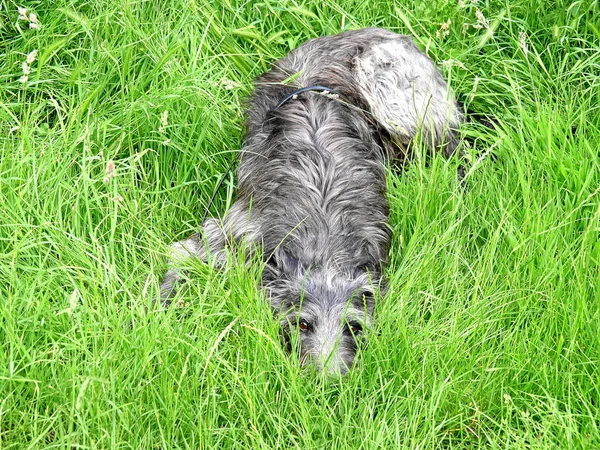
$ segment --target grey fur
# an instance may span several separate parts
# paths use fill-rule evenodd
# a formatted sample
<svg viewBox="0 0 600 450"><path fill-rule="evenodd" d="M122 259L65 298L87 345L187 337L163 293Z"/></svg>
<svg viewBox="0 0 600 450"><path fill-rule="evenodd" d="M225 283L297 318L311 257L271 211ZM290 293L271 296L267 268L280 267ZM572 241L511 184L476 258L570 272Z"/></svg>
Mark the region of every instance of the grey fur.
<svg viewBox="0 0 600 450"><path fill-rule="evenodd" d="M201 233L171 245L171 267L161 285L161 300L166 303L183 276L176 266L183 258L192 257L222 261L226 247L244 246L249 260L259 252L265 260L262 284L286 335L299 333L299 354L302 362L312 361L325 372L343 374L352 366L363 329L369 326L373 312L375 291L382 288L382 272L387 261L390 238L385 172L386 162L391 158L403 160L409 157L409 144L419 131L432 148L451 156L457 145L456 131L463 120L462 112L436 66L409 38L383 29L369 28L308 41L275 63L273 69L259 77L248 107L247 134L240 157L236 200L222 221L207 219ZM276 108L283 99L297 88L323 84L339 93L339 97L306 91Z"/></svg>

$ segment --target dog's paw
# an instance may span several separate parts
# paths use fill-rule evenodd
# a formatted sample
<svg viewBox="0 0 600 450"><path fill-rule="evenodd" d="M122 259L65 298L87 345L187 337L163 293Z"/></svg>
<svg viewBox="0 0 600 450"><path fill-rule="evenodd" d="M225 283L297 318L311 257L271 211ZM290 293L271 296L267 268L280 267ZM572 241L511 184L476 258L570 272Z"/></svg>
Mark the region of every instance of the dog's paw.
<svg viewBox="0 0 600 450"><path fill-rule="evenodd" d="M185 271L178 269L169 269L161 281L159 298L154 298L153 304L159 304L163 307L166 308L170 307L172 303L172 299L175 295L177 291L185 281Z"/></svg>

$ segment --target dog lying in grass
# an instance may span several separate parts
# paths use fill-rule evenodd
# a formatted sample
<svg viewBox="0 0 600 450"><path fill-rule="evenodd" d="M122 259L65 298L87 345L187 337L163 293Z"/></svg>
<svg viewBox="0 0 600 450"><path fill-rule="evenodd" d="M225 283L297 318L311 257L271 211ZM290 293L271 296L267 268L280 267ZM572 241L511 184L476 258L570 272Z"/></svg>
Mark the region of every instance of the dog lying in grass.
<svg viewBox="0 0 600 450"><path fill-rule="evenodd" d="M384 288L382 274L387 261L390 238L385 172L386 164L390 159L403 160L410 158L410 144L417 134L433 149L452 156L458 145L457 131L463 119L462 110L436 66L409 38L384 29L368 28L310 40L276 62L272 69L259 77L247 111L247 133L239 159L236 200L222 221L212 218L205 221L201 232L171 245L171 266L161 284L161 301L166 305L185 275L177 266L187 257L223 261L225 249L244 247L248 260L263 254L265 265L262 277L262 286L289 342L296 342L301 364L313 363L323 372L342 375L353 365L357 349L372 319L376 293Z"/></svg>

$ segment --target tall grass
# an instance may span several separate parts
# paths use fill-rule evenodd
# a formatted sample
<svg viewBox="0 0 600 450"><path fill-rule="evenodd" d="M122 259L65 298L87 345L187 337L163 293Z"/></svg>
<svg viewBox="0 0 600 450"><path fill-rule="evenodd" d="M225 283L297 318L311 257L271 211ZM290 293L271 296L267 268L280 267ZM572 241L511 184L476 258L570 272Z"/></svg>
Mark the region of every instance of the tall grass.
<svg viewBox="0 0 600 450"><path fill-rule="evenodd" d="M600 34L598 1L492 1L250 2L193 0L135 1L59 1L0 2L0 449L51 448L290 448L531 449L600 447L600 163ZM390 293L378 303L376 323L357 365L343 380L322 380L285 353L267 303L255 287L260 267L245 268L236 254L222 271L196 261L191 269L189 286L177 295L182 307L147 313L164 269L167 244L198 230L214 188L241 146L244 101L255 78L274 60L307 39L363 26L382 26L410 35L438 63L467 110L495 117L495 130L473 123L466 126L468 189L456 188L456 161L421 155L401 172L390 168L388 180L394 238L388 272ZM209 214L222 215L232 200L235 179L229 175ZM30 28L30 12L36 13L40 29ZM27 20L20 20L17 7L27 7Z"/></svg>

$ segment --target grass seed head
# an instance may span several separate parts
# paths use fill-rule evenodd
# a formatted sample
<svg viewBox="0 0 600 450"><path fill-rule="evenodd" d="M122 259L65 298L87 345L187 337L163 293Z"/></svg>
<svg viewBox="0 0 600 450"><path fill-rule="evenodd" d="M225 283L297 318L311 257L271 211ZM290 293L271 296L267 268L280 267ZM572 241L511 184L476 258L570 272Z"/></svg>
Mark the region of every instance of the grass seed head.
<svg viewBox="0 0 600 450"><path fill-rule="evenodd" d="M168 110L166 110L161 114L160 123L161 123L158 130L161 134L165 132L165 130L168 125Z"/></svg>
<svg viewBox="0 0 600 450"><path fill-rule="evenodd" d="M39 50L35 49L28 54L26 60L27 64L31 64L35 61L37 57L38 51Z"/></svg>
<svg viewBox="0 0 600 450"><path fill-rule="evenodd" d="M529 52L528 48L527 39L527 33L523 31L522 31L520 32L519 33L519 43L524 54L526 58L527 57Z"/></svg>
<svg viewBox="0 0 600 450"><path fill-rule="evenodd" d="M490 29L489 22L481 11L482 10L476 9L475 16L476 14L477 21L477 25L473 25L473 27L478 28L484 28L489 30Z"/></svg>
<svg viewBox="0 0 600 450"><path fill-rule="evenodd" d="M448 21L444 23L442 23L440 29L436 31L436 36L438 39L443 38L449 36L450 32L449 28L451 24L451 19L448 19Z"/></svg>
<svg viewBox="0 0 600 450"><path fill-rule="evenodd" d="M105 170L106 175L103 180L104 183L109 183L112 178L114 178L115 174L115 165L113 160L109 160L107 163L106 168L106 172Z"/></svg>
<svg viewBox="0 0 600 450"><path fill-rule="evenodd" d="M18 7L17 8L19 15L19 20L23 20L27 21L28 20L26 8Z"/></svg>

